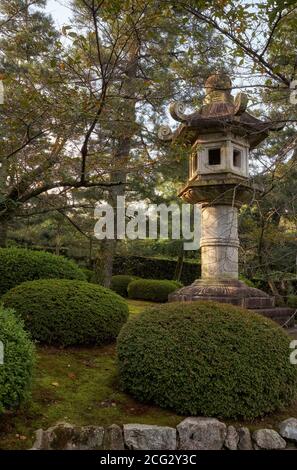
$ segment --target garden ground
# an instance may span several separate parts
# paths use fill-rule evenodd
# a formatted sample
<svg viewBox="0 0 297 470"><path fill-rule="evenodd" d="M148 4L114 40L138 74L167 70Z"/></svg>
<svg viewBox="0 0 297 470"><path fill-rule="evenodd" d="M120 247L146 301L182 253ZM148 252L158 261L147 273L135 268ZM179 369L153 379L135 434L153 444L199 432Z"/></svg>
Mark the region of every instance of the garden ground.
<svg viewBox="0 0 297 470"><path fill-rule="evenodd" d="M180 422L183 418L169 411L160 408L139 403L120 390L117 379L115 344L99 348L75 348L61 349L50 347L37 347L38 357L31 401L25 404L22 409L16 412L9 412L1 417L0 428L0 449L26 449L31 447L34 439L34 432L39 428L45 429L60 421L68 422L79 425L100 425L107 426L114 423L119 424L136 422L141 423L174 426ZM274 427L281 421L291 416L297 417L297 404L280 412L251 423L240 423L240 425L248 424L250 428L265 427ZM137 314L145 307L152 304L148 302L128 300L131 315Z"/></svg>

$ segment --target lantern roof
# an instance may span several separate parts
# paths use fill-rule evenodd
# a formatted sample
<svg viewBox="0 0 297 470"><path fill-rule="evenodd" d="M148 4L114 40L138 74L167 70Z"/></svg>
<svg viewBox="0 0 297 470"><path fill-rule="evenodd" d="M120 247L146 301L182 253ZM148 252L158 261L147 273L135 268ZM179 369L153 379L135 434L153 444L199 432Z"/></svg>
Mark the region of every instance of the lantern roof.
<svg viewBox="0 0 297 470"><path fill-rule="evenodd" d="M241 92L237 94L235 99L231 93L232 87L232 81L226 73L216 73L207 78L205 84L205 95L202 105L200 109L190 114L185 114L186 107L183 103L179 102L172 103L169 108L170 114L177 121L182 123L173 133L168 126L162 126L159 130L159 136L162 140L182 142L191 145L196 141L200 134L220 132L227 133L231 132L246 138L249 142L251 148L255 148L258 145L268 136L270 131L280 130L284 125L267 120L263 121L253 116L247 112L248 98L246 94Z"/></svg>

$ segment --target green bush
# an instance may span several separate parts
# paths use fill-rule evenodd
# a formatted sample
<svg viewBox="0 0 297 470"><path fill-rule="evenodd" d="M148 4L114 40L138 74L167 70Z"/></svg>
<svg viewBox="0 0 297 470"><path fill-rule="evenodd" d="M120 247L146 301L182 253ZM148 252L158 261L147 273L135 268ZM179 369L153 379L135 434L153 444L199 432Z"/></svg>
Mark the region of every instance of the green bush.
<svg viewBox="0 0 297 470"><path fill-rule="evenodd" d="M239 275L239 280L244 282L247 286L254 288L255 288L255 285L252 280L251 280L247 278L243 275Z"/></svg>
<svg viewBox="0 0 297 470"><path fill-rule="evenodd" d="M297 389L297 368L289 362L290 338L276 323L257 314L231 305L211 302L193 302L191 303L174 303L153 307L143 312L124 326L118 338L118 354L120 381L122 388L143 402L153 403L181 414L192 415L218 416L224 418L245 418L250 419L271 412L295 400Z"/></svg>
<svg viewBox="0 0 297 470"><path fill-rule="evenodd" d="M81 281L69 280L50 279L25 282L6 293L2 298L4 305L13 308L21 317L24 321L25 327L35 340L51 345L69 346L74 345L99 345L113 341L117 336L122 326L128 318L128 308L125 301L119 296L110 290L97 285Z"/></svg>
<svg viewBox="0 0 297 470"><path fill-rule="evenodd" d="M130 282L128 286L128 297L133 299L137 299L148 300L158 302L167 302L168 298L168 295L176 290L180 287L182 287L182 284L176 281L162 280L144 279L141 279Z"/></svg>
<svg viewBox="0 0 297 470"><path fill-rule="evenodd" d="M112 290L123 297L127 297L128 295L127 289L129 284L133 281L138 279L137 277L129 275L114 275L116 276L112 276L111 287Z"/></svg>
<svg viewBox="0 0 297 470"><path fill-rule="evenodd" d="M293 308L297 308L297 295L294 295L292 294L287 297L287 303L288 307Z"/></svg>
<svg viewBox="0 0 297 470"><path fill-rule="evenodd" d="M92 282L94 275L94 271L90 269L83 267L81 268L80 268L83 273L85 277L88 282Z"/></svg>
<svg viewBox="0 0 297 470"><path fill-rule="evenodd" d="M27 334L24 330L22 322L18 320L12 311L0 307L0 335L1 347L3 344L4 360L0 367L0 413L7 409L16 408L21 402L28 398L30 389L31 382L34 363L34 347Z"/></svg>
<svg viewBox="0 0 297 470"><path fill-rule="evenodd" d="M0 296L12 288L26 281L44 278L60 278L86 280L84 273L80 269L74 262L63 257L54 255L46 252L35 251L19 248L0 248Z"/></svg>

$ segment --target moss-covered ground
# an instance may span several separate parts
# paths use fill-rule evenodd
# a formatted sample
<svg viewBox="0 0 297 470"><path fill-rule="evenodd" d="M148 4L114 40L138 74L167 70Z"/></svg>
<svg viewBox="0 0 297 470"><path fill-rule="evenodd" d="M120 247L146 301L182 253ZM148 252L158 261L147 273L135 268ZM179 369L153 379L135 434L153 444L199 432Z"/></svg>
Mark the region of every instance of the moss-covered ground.
<svg viewBox="0 0 297 470"><path fill-rule="evenodd" d="M34 432L39 428L45 429L60 421L68 422L79 425L88 425L93 424L106 426L113 423L120 424L132 422L176 426L183 418L169 411L139 403L120 390L117 379L116 357L115 344L101 348L74 348L62 349L41 347L37 348L38 356L31 400L16 412L8 412L0 417L0 449L27 449L31 447L34 439ZM251 428L268 427L275 427L281 420L291 416L297 417L297 404L288 409L253 423L239 423L246 424ZM131 315L137 314L151 303L147 302L128 300Z"/></svg>

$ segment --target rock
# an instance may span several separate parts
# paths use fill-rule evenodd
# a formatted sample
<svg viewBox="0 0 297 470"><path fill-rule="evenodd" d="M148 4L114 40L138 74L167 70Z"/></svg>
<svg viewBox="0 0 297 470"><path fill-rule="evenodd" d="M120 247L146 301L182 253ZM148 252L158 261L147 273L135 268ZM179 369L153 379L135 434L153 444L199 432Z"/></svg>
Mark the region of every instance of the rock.
<svg viewBox="0 0 297 470"><path fill-rule="evenodd" d="M228 426L227 431L226 440L225 438L224 446L229 450L237 450L237 448L239 441L239 436L234 426Z"/></svg>
<svg viewBox="0 0 297 470"><path fill-rule="evenodd" d="M104 427L92 426L86 426L77 429L77 442L75 438L73 441L74 448L76 448L79 450L95 450L102 449L103 447L104 431Z"/></svg>
<svg viewBox="0 0 297 470"><path fill-rule="evenodd" d="M102 427L90 426L80 427L65 423L61 423L52 427L45 431L38 430L36 434L36 440L33 446L33 450L57 450L55 449L64 450L98 450L103 448L104 429Z"/></svg>
<svg viewBox="0 0 297 470"><path fill-rule="evenodd" d="M125 445L132 450L176 450L176 429L169 427L162 427L154 425L132 424L128 424L123 426L124 436Z"/></svg>
<svg viewBox="0 0 297 470"><path fill-rule="evenodd" d="M295 418L289 418L280 423L279 430L281 436L286 439L297 442L297 419Z"/></svg>
<svg viewBox="0 0 297 470"><path fill-rule="evenodd" d="M35 433L35 440L32 448L30 449L33 450L40 450L44 448L44 433L43 429L38 429Z"/></svg>
<svg viewBox="0 0 297 470"><path fill-rule="evenodd" d="M120 426L114 424L110 426L105 430L104 439L104 448L107 450L123 450L125 449L124 444L123 432Z"/></svg>
<svg viewBox="0 0 297 470"><path fill-rule="evenodd" d="M239 438L238 449L239 450L253 450L253 447L250 433L249 429L245 427L242 427L238 429Z"/></svg>
<svg viewBox="0 0 297 470"><path fill-rule="evenodd" d="M269 450L286 449L286 442L279 434L279 433L274 430L270 429L262 429L254 432L252 437L255 444L255 449L260 450Z"/></svg>
<svg viewBox="0 0 297 470"><path fill-rule="evenodd" d="M214 418L187 418L177 426L179 438L179 448L183 450L218 450L222 449L227 432L227 428L225 424Z"/></svg>

